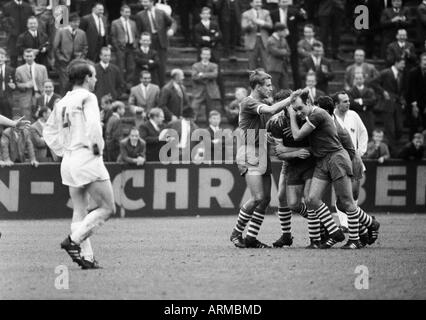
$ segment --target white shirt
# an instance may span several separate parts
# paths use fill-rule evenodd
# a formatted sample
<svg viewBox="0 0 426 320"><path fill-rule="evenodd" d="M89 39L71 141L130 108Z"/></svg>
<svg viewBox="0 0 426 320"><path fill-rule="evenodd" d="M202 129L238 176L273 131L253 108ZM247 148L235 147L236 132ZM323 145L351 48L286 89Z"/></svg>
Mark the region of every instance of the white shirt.
<svg viewBox="0 0 426 320"><path fill-rule="evenodd" d="M146 101L147 95L148 86L146 86L143 84L139 85L141 86L141 88L143 95L143 96Z"/></svg>
<svg viewBox="0 0 426 320"><path fill-rule="evenodd" d="M398 44L400 48L403 48L404 47L406 43L404 42L398 41Z"/></svg>
<svg viewBox="0 0 426 320"><path fill-rule="evenodd" d="M146 47L142 46L140 47L142 52L145 54L147 54L149 51L149 47Z"/></svg>
<svg viewBox="0 0 426 320"><path fill-rule="evenodd" d="M366 128L358 114L354 111L349 109L342 120L337 114L336 109L334 113L336 118L340 125L348 131L350 135L355 148L362 157L367 150L368 140L368 133Z"/></svg>
<svg viewBox="0 0 426 320"><path fill-rule="evenodd" d="M39 90L36 83L35 78L35 63L30 64L32 65L28 65L27 63L28 69L31 69L30 73L32 78L33 86L34 91L39 91Z"/></svg>
<svg viewBox="0 0 426 320"><path fill-rule="evenodd" d="M392 66L391 69L394 75L395 79L397 79L399 72L395 66Z"/></svg>
<svg viewBox="0 0 426 320"><path fill-rule="evenodd" d="M45 104L47 107L47 105L52 98L53 97L53 93L49 95L45 95Z"/></svg>
<svg viewBox="0 0 426 320"><path fill-rule="evenodd" d="M101 18L95 14L92 14L92 15L94 18L97 30L101 37L104 37L105 35L105 30L103 22ZM99 27L100 25L100 29L99 31Z"/></svg>
<svg viewBox="0 0 426 320"><path fill-rule="evenodd" d="M181 122L182 131L181 134L181 140L180 147L183 149L187 147L188 141L190 137L190 121L188 120L182 119Z"/></svg>
<svg viewBox="0 0 426 320"><path fill-rule="evenodd" d="M132 44L134 41L132 32L130 24L128 19L126 19L123 17L120 18L124 28L127 32L126 33L126 40L129 36L128 43Z"/></svg>
<svg viewBox="0 0 426 320"><path fill-rule="evenodd" d="M47 145L59 156L63 156L64 152L76 150L84 148L88 148L92 150L94 144L98 145L99 150L104 150L104 141L102 135L102 130L99 107L97 99L94 94L83 88L79 88L69 92L56 105L43 130L43 136Z"/></svg>
<svg viewBox="0 0 426 320"><path fill-rule="evenodd" d="M210 125L208 126L212 129L213 133L215 133L221 129L219 127L215 127L215 126Z"/></svg>
<svg viewBox="0 0 426 320"><path fill-rule="evenodd" d="M150 22L151 30L152 28L152 33L157 33L157 29L155 27L154 21L156 22L155 12L155 8L154 7L150 10L147 10L148 17Z"/></svg>
<svg viewBox="0 0 426 320"><path fill-rule="evenodd" d="M33 31L29 30L33 37L34 38L38 37L37 36L37 31Z"/></svg>
<svg viewBox="0 0 426 320"><path fill-rule="evenodd" d="M206 29L210 29L210 21L209 20L205 21L201 20L201 22L204 26Z"/></svg>
<svg viewBox="0 0 426 320"><path fill-rule="evenodd" d="M321 63L321 58L316 58L316 57L312 55L312 57L315 67L319 67Z"/></svg>
<svg viewBox="0 0 426 320"><path fill-rule="evenodd" d="M105 71L108 67L110 65L108 64L107 64L101 61L100 64Z"/></svg>

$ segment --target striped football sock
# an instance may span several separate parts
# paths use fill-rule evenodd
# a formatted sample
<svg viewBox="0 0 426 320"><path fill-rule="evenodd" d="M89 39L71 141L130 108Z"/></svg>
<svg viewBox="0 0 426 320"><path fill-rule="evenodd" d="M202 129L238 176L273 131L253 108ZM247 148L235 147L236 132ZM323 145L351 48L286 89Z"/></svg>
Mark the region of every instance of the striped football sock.
<svg viewBox="0 0 426 320"><path fill-rule="evenodd" d="M308 219L307 207L305 203L302 202L300 206L300 208L298 212L294 212L296 213L303 217L303 218Z"/></svg>
<svg viewBox="0 0 426 320"><path fill-rule="evenodd" d="M359 223L364 226L369 227L372 225L373 221L372 217L365 213L366 212L359 207L358 206L359 218Z"/></svg>
<svg viewBox="0 0 426 320"><path fill-rule="evenodd" d="M329 234L333 234L333 233L338 231L338 228L334 220L328 207L323 203L316 211L316 214L324 227L325 227Z"/></svg>
<svg viewBox="0 0 426 320"><path fill-rule="evenodd" d="M310 210L307 211L308 217L308 226L309 236L312 241L320 241L320 221L317 216L315 212L316 211Z"/></svg>
<svg viewBox="0 0 426 320"><path fill-rule="evenodd" d="M248 213L246 209L245 208L241 208L238 216L237 223L234 229L239 232L242 233L243 233L247 224L250 220L252 216L252 213Z"/></svg>
<svg viewBox="0 0 426 320"><path fill-rule="evenodd" d="M259 232L265 216L265 212L263 212L255 211L249 223L248 228L247 236L255 238L257 238Z"/></svg>
<svg viewBox="0 0 426 320"><path fill-rule="evenodd" d="M359 233L360 237L362 235L364 235L368 233L368 228L364 225L360 224L359 227Z"/></svg>
<svg viewBox="0 0 426 320"><path fill-rule="evenodd" d="M278 216L280 221L281 229L283 233L290 233L291 231L291 220L292 214L291 210L287 207L280 207L278 210Z"/></svg>
<svg viewBox="0 0 426 320"><path fill-rule="evenodd" d="M359 240L359 214L358 207L356 210L352 212L348 211L347 213L348 219L349 239L350 240L356 241Z"/></svg>

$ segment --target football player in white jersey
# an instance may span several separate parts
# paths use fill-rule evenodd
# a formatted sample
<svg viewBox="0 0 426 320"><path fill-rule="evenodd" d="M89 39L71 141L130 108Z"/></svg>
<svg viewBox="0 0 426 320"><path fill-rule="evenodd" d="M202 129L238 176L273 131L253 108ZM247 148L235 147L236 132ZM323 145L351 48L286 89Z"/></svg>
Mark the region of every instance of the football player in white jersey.
<svg viewBox="0 0 426 320"><path fill-rule="evenodd" d="M65 250L78 265L84 269L92 269L99 268L98 262L94 259L89 237L115 213L115 205L112 187L109 174L103 162L102 153L104 146L98 101L93 92L97 80L94 66L85 60L78 60L69 65L69 80L73 87L56 105L47 123L43 133L46 143L57 155L62 157L61 174L63 184L69 187L70 196L73 204L73 216L71 226L71 233L61 244L61 248ZM94 205L93 210L89 209L89 196Z"/></svg>

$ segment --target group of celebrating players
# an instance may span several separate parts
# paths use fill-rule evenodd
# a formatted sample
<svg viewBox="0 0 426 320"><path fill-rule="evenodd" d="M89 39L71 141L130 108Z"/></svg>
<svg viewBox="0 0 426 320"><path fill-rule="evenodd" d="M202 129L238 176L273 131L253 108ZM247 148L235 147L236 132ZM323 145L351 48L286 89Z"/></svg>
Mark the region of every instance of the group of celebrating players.
<svg viewBox="0 0 426 320"><path fill-rule="evenodd" d="M236 225L229 240L238 248L270 248L270 246L259 241L257 237L271 198L271 165L269 155L269 147L273 148L275 154L283 163L279 181L279 207L278 212L282 233L281 237L273 243L273 247L279 248L292 245L291 218L293 213L298 214L307 219L310 242L306 249L328 249L345 240L344 233L334 220L329 208L322 200L327 187L332 183L336 196L336 208L347 215L349 239L342 249L359 249L376 242L379 234L380 224L375 218L365 213L357 204L360 184L365 169L359 151L355 148L358 144L335 113L335 104L339 103L348 110L350 104L348 95L344 92L336 93L333 97L323 96L316 101L312 101L307 90L282 90L276 93L272 103L271 98L273 90L270 75L261 70L254 70L250 76L251 95L241 102L239 118L239 128L245 141L252 132L256 137L254 143L248 143L238 148L237 161L242 176L244 176L251 195L250 199L240 209ZM247 227L247 233L244 239L243 234Z"/></svg>

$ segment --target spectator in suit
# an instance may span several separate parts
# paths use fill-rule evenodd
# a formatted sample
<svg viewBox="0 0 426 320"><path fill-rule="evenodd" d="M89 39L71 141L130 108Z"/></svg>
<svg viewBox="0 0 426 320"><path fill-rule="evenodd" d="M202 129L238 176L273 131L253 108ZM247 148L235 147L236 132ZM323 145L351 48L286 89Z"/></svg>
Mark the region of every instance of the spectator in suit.
<svg viewBox="0 0 426 320"><path fill-rule="evenodd" d="M426 0L423 0L419 5L416 10L417 14L417 19L416 17L417 25L417 40L420 45L424 44L426 40Z"/></svg>
<svg viewBox="0 0 426 320"><path fill-rule="evenodd" d="M192 107L196 115L196 119L200 121L205 121L208 119L208 115L211 110L220 110L220 94L217 82L218 72L218 68L217 64L210 62L211 56L211 52L210 48L202 48L201 53L201 61L196 63L192 66L193 96ZM203 106L205 108L205 112L203 116L202 111Z"/></svg>
<svg viewBox="0 0 426 320"><path fill-rule="evenodd" d="M100 3L95 3L92 9L92 13L83 17L81 20L80 28L86 33L88 43L88 47L87 58L94 62L99 62L100 52L103 47L108 46L108 26L106 17L104 15L104 6Z"/></svg>
<svg viewBox="0 0 426 320"><path fill-rule="evenodd" d="M374 126L375 121L373 112L377 101L376 95L373 89L365 85L365 79L363 73L359 72L360 73L355 73L354 80L354 85L348 92L350 99L350 103L351 109L358 113L365 126L370 137Z"/></svg>
<svg viewBox="0 0 426 320"><path fill-rule="evenodd" d="M244 42L245 48L248 52L249 62L249 69L253 70L259 67L261 68L265 68L267 59L267 53L266 49L269 36L269 32L273 27L273 26L269 11L262 9L262 0L251 0L250 4L252 9L245 11L242 15L241 26L244 37Z"/></svg>
<svg viewBox="0 0 426 320"><path fill-rule="evenodd" d="M167 15L164 11L155 8L154 4L154 0L141 0L141 3L144 8L144 10L138 13L135 18L139 33L147 32L151 34L152 39L153 49L157 51L159 58L159 85L163 86L165 82L165 70L167 55L169 44L169 37L173 36L176 29L176 25L171 17Z"/></svg>
<svg viewBox="0 0 426 320"><path fill-rule="evenodd" d="M248 96L248 94L247 89L243 88L236 88L234 94L235 98L229 105L225 106L225 109L226 115L228 119L229 124L233 126L233 128L237 128L239 123L239 117L240 107L242 100Z"/></svg>
<svg viewBox="0 0 426 320"><path fill-rule="evenodd" d="M178 139L177 143L177 147L179 151L179 155L182 161L189 160L191 155L191 151L193 151L197 144L197 142L191 140L191 135L198 127L194 121L195 117L195 112L191 107L187 107L182 111L182 115L181 119L176 120L169 124L168 129L169 129L167 135L170 135L170 131L173 131L172 140L176 134ZM167 136L166 138L168 141L169 139Z"/></svg>
<svg viewBox="0 0 426 320"><path fill-rule="evenodd" d="M120 142L123 137L122 123L121 119L125 113L125 105L120 101L115 101L112 105L112 112L113 112L106 125L105 135L106 161L116 162L118 157L120 153Z"/></svg>
<svg viewBox="0 0 426 320"><path fill-rule="evenodd" d="M235 56L234 56L236 48L240 46L241 24L241 0L212 0L215 6L215 10L217 14L221 33L222 37L221 43L223 47L223 57L229 57L235 60Z"/></svg>
<svg viewBox="0 0 426 320"><path fill-rule="evenodd" d="M61 99L61 96L55 93L54 90L54 85L52 80L51 79L47 79L44 83L43 88L43 93L38 99L37 97L36 103L34 106L32 114L34 119L38 119L38 115L37 114L41 108L42 108L46 107L53 111L53 108L56 102Z"/></svg>
<svg viewBox="0 0 426 320"><path fill-rule="evenodd" d="M50 48L49 40L46 34L39 30L39 26L38 21L36 17L33 16L28 19L27 26L28 30L18 36L17 42L18 54L22 55L25 49L32 48L34 53L36 57L35 61L40 64L46 65L48 64L47 55Z"/></svg>
<svg viewBox="0 0 426 320"><path fill-rule="evenodd" d="M0 114L8 118L12 118L13 100L13 92L16 88L15 77L15 70L11 67L6 65L6 61L7 57L6 51L2 48L0 48Z"/></svg>
<svg viewBox="0 0 426 320"><path fill-rule="evenodd" d="M298 50L299 57L302 61L307 58L311 56L313 52L313 45L316 43L323 45L322 44L319 40L315 39L315 35L314 26L311 24L308 24L304 26L304 28L303 35L304 33L304 38L298 42L298 47L297 52Z"/></svg>
<svg viewBox="0 0 426 320"><path fill-rule="evenodd" d="M52 162L52 154L43 137L43 129L51 113L51 109L46 107L42 107L38 112L38 120L32 124L29 130L30 131L31 139L34 149L35 157L38 162Z"/></svg>
<svg viewBox="0 0 426 320"><path fill-rule="evenodd" d="M303 59L302 65L302 69L301 74L306 77L307 72L313 72L316 74L317 82L317 88L326 93L328 93L328 82L332 80L334 76L331 66L331 61L325 58L324 57L324 48L319 43L315 43L313 46L314 49L312 55L304 60Z"/></svg>
<svg viewBox="0 0 426 320"><path fill-rule="evenodd" d="M362 49L356 49L354 53L354 63L346 68L345 77L344 76L345 90L347 91L351 89L354 85L354 79L356 73L361 73L364 75L364 79L367 83L372 80L378 76L378 72L375 66L372 64L365 62L365 51Z"/></svg>
<svg viewBox="0 0 426 320"><path fill-rule="evenodd" d="M212 62L218 63L220 58L217 50L217 46L221 40L222 36L219 29L218 25L213 21L211 21L211 9L208 7L203 7L200 15L201 21L195 25L194 32L194 38L195 44L198 50L198 57L200 54L202 48L207 47L211 49L212 55Z"/></svg>
<svg viewBox="0 0 426 320"><path fill-rule="evenodd" d="M26 119L31 119L32 113L32 107L35 103L37 98L40 97L43 92L43 84L48 78L47 68L43 65L38 64L34 62L35 56L32 49L26 49L24 52L24 56L25 64L16 69L16 83L19 90L16 93L17 103L20 108L20 113L28 118Z"/></svg>
<svg viewBox="0 0 426 320"><path fill-rule="evenodd" d="M299 72L298 46L299 38L299 24L307 19L307 14L304 9L294 5L292 0L278 0L278 9L271 11L271 18L274 26L278 22L284 25L288 29L289 33L287 36L287 41L290 48L290 60L293 78L294 88L301 88L301 82Z"/></svg>
<svg viewBox="0 0 426 320"><path fill-rule="evenodd" d="M139 166L143 166L147 160L145 155L146 151L146 144L144 140L139 137L139 132L137 128L133 127L130 131L130 133L128 137L120 141L120 152L119 157L117 161L123 164L129 164Z"/></svg>
<svg viewBox="0 0 426 320"><path fill-rule="evenodd" d="M404 29L399 29L396 36L397 41L390 43L387 47L386 55L386 59L388 66L392 66L395 60L399 59L403 56L406 60L406 70L408 71L412 69L417 63L417 57L415 49L414 44L408 41L407 40L407 31Z"/></svg>
<svg viewBox="0 0 426 320"><path fill-rule="evenodd" d="M173 69L171 72L172 79L161 89L160 96L160 106L163 110L165 115L165 120L167 123L171 121L176 121L182 114L183 109L189 106L189 99L184 86L183 87L184 73L181 69Z"/></svg>
<svg viewBox="0 0 426 320"><path fill-rule="evenodd" d="M59 92L63 95L65 94L68 83L68 76L67 67L72 60L79 58L85 58L88 48L88 44L86 34L83 30L79 29L80 21L80 17L74 13L69 15L69 26L61 29L57 31L53 45L53 49L54 53L56 70L57 70L59 78Z"/></svg>
<svg viewBox="0 0 426 320"><path fill-rule="evenodd" d="M38 162L35 157L34 147L32 143L30 133L28 129L8 128L3 131L1 138L1 145L3 161L6 166L11 166L16 163L24 163L29 161L32 165L36 167L38 166ZM20 117L13 117L14 121Z"/></svg>
<svg viewBox="0 0 426 320"><path fill-rule="evenodd" d="M384 163L384 161L390 158L390 154L388 145L387 144L383 142L384 138L384 134L383 130L379 129L375 129L373 132L373 136L372 141L369 142L367 146L367 151L364 156L363 158L366 159L373 159L377 160L380 164Z"/></svg>
<svg viewBox="0 0 426 320"><path fill-rule="evenodd" d="M426 59L426 52L420 56L420 63L418 67L410 71L408 75L407 96L407 105L408 121L410 129L410 137L416 132L426 129Z"/></svg>
<svg viewBox="0 0 426 320"><path fill-rule="evenodd" d="M5 30L8 35L7 44L8 52L10 57L11 67L16 68L18 64L18 58L19 54L17 48L17 42L18 36L27 30L27 22L29 17L34 15L33 8L27 3L21 0L13 0L5 3L2 10L5 21Z"/></svg>
<svg viewBox="0 0 426 320"><path fill-rule="evenodd" d="M385 57L387 45L392 42L398 29L405 29L409 26L411 22L409 19L409 9L402 6L402 0L392 0L392 8L386 8L382 13L380 21L382 29L382 57Z"/></svg>
<svg viewBox="0 0 426 320"><path fill-rule="evenodd" d="M324 96L325 96L325 93L322 91L316 88L317 83L316 74L313 72L308 72L306 75L305 84L306 82L306 87L309 91L309 94L311 101L315 103L318 99L319 97Z"/></svg>
<svg viewBox="0 0 426 320"><path fill-rule="evenodd" d="M424 143L424 138L422 133L415 133L411 142L407 143L403 148L399 154L399 158L400 158L407 161L411 161L415 160L419 161L425 158L425 154L424 152L425 148Z"/></svg>
<svg viewBox="0 0 426 320"><path fill-rule="evenodd" d="M204 160L219 161L220 163L226 160L226 142L225 138L223 134L223 129L221 126L221 121L222 117L220 112L214 110L209 113L209 126L207 129L211 138L207 142L208 142L204 148ZM215 148L221 150L221 155L219 152L215 152ZM210 147L210 155L207 151L207 147Z"/></svg>
<svg viewBox="0 0 426 320"><path fill-rule="evenodd" d="M384 123L385 134L389 141L389 146L395 146L396 141L401 138L403 126L402 111L406 104L405 97L404 76L405 60L401 59L395 61L394 65L390 68L382 70L376 78L371 82L371 86L375 89L376 93L379 97L379 103L376 108L381 114L381 118Z"/></svg>
<svg viewBox="0 0 426 320"><path fill-rule="evenodd" d="M289 77L288 77L290 61L290 57L291 51L286 39L288 35L288 30L284 24L277 22L274 28L274 32L268 40L267 45L268 58L267 62L267 66L266 70L272 77L272 83L276 91L289 88Z"/></svg>
<svg viewBox="0 0 426 320"><path fill-rule="evenodd" d="M141 71L145 70L150 72L152 78L152 82L158 86L160 82L159 77L159 66L160 62L158 52L151 47L151 36L148 32L141 33L140 42L140 46L134 50L134 54L136 65L134 72L133 79L133 83L136 84L139 82Z"/></svg>
<svg viewBox="0 0 426 320"><path fill-rule="evenodd" d="M149 111L148 116L148 121L143 125L139 127L140 136L146 143L146 160L149 162L156 162L160 161L159 157L160 149L164 146L165 142L165 138L167 131L163 123L164 121L164 112L159 108L154 108Z"/></svg>
<svg viewBox="0 0 426 320"><path fill-rule="evenodd" d="M123 5L120 11L121 17L113 21L111 25L111 43L116 55L117 65L122 73L124 79L128 82L132 80L133 73L135 66L134 55L134 51L138 46L138 40L139 38L136 23L130 19L131 11L129 5Z"/></svg>
<svg viewBox="0 0 426 320"><path fill-rule="evenodd" d="M342 61L343 59L338 55L339 51L342 20L344 17L344 5L343 0L319 0L318 14L320 35L320 39L324 46L327 56L330 55L333 59ZM331 49L328 44L329 36L331 39Z"/></svg>
<svg viewBox="0 0 426 320"><path fill-rule="evenodd" d="M156 85L151 83L151 74L147 71L142 71L140 75L140 84L131 88L129 99L129 105L143 108L145 113L149 113L152 108L156 108L159 106L160 88Z"/></svg>
<svg viewBox="0 0 426 320"><path fill-rule="evenodd" d="M95 93L99 101L104 95L110 94L113 100L119 99L123 91L125 84L122 77L122 73L116 65L110 63L111 59L111 50L108 46L101 49L100 58L100 62L95 65L97 80L94 93Z"/></svg>

